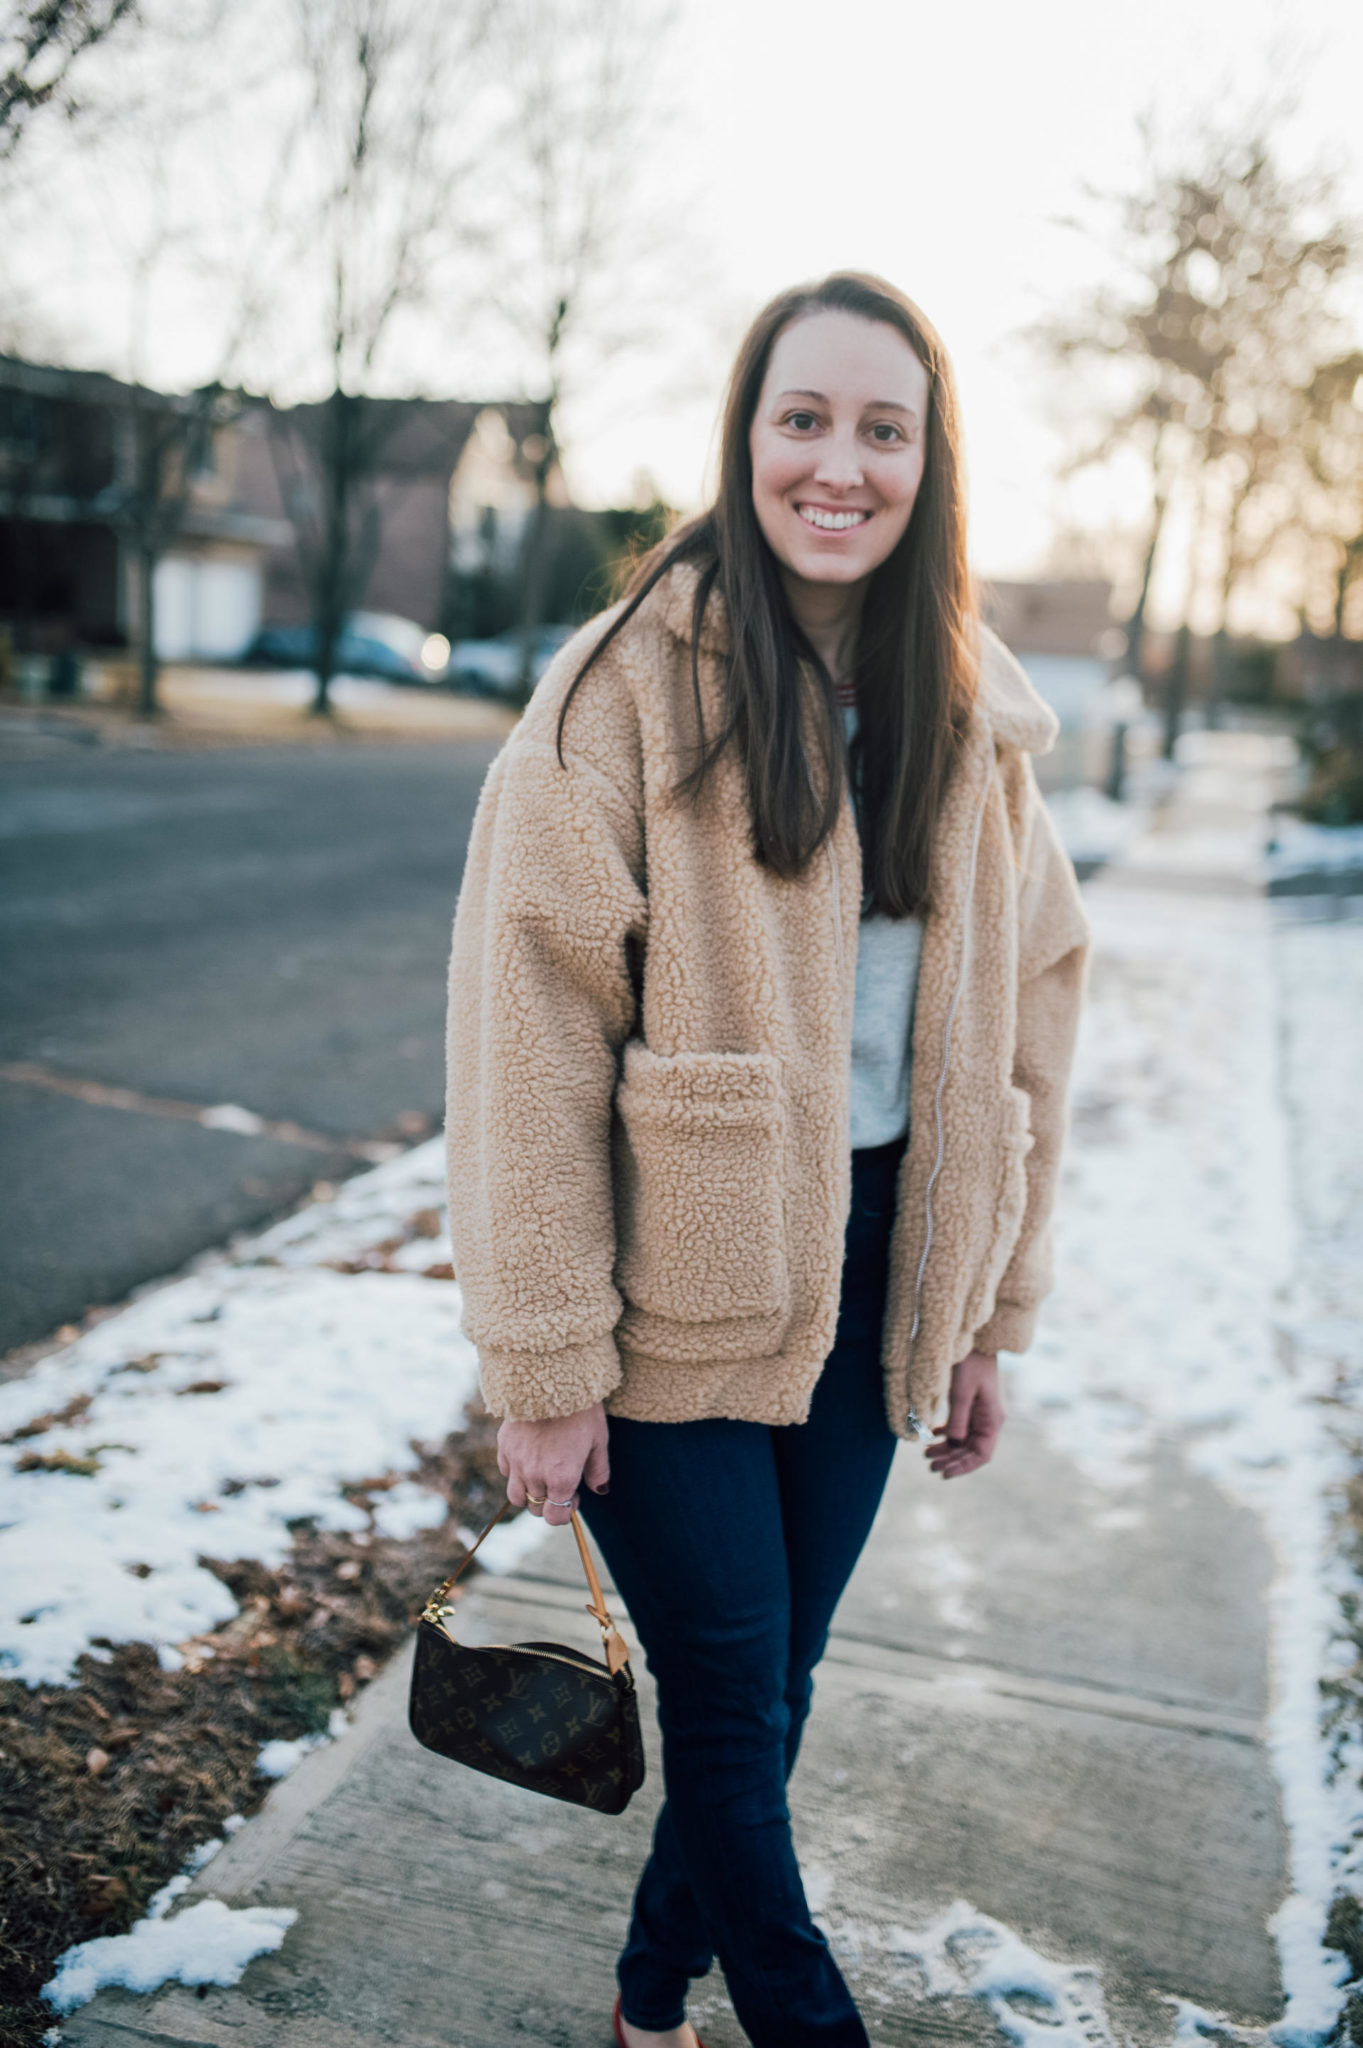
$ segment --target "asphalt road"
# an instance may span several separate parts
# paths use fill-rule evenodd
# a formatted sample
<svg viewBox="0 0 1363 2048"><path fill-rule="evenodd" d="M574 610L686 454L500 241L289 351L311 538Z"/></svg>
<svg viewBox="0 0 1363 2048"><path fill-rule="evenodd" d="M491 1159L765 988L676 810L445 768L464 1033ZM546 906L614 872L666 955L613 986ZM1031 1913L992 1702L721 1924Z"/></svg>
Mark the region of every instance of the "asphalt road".
<svg viewBox="0 0 1363 2048"><path fill-rule="evenodd" d="M289 1205L314 1182L357 1170L364 1141L408 1140L440 1127L444 997L450 926L474 807L495 743L143 753L74 748L0 766L0 1354L35 1339ZM214 1128L193 1112L227 1103L296 1130ZM113 1090L130 1091L130 1107L109 1101Z"/></svg>

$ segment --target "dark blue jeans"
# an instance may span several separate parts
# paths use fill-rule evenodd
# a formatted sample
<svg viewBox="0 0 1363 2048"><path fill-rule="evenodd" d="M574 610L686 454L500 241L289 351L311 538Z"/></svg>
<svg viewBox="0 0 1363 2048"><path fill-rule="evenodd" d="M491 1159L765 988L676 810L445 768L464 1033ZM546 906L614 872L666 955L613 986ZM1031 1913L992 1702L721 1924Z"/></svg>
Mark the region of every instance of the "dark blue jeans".
<svg viewBox="0 0 1363 2048"><path fill-rule="evenodd" d="M838 1327L805 1424L782 1427L725 1419L661 1425L611 1417L609 1493L582 1493L582 1512L616 1581L657 1683L666 1800L659 1814L618 1972L624 2016L636 2027L660 2031L681 2025L688 1984L719 1958L739 2020L755 2048L866 2048L867 2035L836 1963L810 1915L792 1842L786 1791L834 1610L869 1533L896 1449L883 1406L880 1347L900 1144L855 1153Z"/></svg>

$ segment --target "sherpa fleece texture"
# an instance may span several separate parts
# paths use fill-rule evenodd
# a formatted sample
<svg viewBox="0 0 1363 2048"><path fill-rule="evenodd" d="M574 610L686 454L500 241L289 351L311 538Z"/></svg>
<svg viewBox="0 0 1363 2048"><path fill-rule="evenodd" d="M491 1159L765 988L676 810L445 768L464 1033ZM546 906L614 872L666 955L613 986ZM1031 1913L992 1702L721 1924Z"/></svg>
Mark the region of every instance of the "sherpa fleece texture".
<svg viewBox="0 0 1363 2048"><path fill-rule="evenodd" d="M859 835L846 797L831 842L798 880L781 880L753 859L742 769L729 748L696 806L670 796L696 737L690 670L691 567L672 569L585 678L566 715L563 769L554 755L558 713L572 677L614 612L587 625L559 653L489 773L477 808L454 926L449 993L447 1138L453 1259L490 1411L529 1419L571 1414L602 1398L611 1413L660 1422L723 1416L780 1424L801 1422L835 1333L850 1187L850 1048L861 879ZM1089 933L1073 871L1039 795L1029 755L1052 746L1059 723L995 635L981 631L979 694L967 744L945 795L933 854L937 904L925 922L914 1026L910 1141L901 1167L883 1351L887 1418L901 1436L943 1419L952 1365L972 1349L1023 1351L1052 1278L1050 1226ZM701 681L708 732L719 728L726 626L717 596L702 631Z"/></svg>

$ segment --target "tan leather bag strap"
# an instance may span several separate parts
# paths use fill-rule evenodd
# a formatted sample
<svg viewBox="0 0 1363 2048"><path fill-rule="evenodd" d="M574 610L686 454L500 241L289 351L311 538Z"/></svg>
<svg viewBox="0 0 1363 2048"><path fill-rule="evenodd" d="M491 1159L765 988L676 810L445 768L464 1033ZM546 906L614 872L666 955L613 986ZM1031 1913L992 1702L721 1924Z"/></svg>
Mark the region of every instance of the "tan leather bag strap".
<svg viewBox="0 0 1363 2048"><path fill-rule="evenodd" d="M614 1675L628 1664L629 1652L606 1607L599 1579L579 1516L575 1510L572 1514L572 1525L591 1598L585 1606L597 1622L602 1636L608 1670ZM507 1499L489 1521L453 1571L434 1591L424 1613L424 1618L437 1619L437 1612L447 1600L450 1592L491 1530L509 1511L511 1504Z"/></svg>

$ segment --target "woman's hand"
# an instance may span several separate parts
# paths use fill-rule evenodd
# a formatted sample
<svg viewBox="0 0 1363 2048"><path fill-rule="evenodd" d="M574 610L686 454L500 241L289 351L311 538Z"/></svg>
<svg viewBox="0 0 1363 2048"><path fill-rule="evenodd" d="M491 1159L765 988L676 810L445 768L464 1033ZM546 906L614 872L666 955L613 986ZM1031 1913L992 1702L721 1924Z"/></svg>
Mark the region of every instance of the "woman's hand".
<svg viewBox="0 0 1363 2048"><path fill-rule="evenodd" d="M568 1524L584 1481L595 1493L607 1492L609 1475L607 1420L602 1402L567 1417L538 1421L506 1419L498 1431L498 1466L508 1480L507 1495L514 1507L529 1505L531 1513L556 1526Z"/></svg>
<svg viewBox="0 0 1363 2048"><path fill-rule="evenodd" d="M932 1435L945 1439L928 1445L924 1453L933 1470L946 1478L966 1474L989 1462L1005 1417L999 1388L997 1356L973 1351L952 1368L948 1420L935 1428Z"/></svg>

